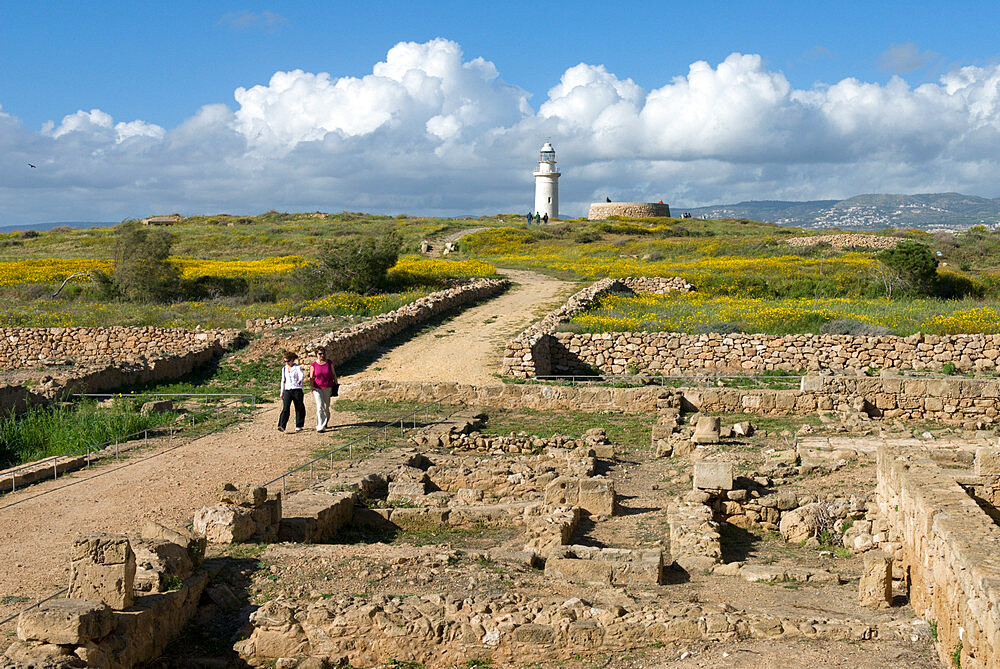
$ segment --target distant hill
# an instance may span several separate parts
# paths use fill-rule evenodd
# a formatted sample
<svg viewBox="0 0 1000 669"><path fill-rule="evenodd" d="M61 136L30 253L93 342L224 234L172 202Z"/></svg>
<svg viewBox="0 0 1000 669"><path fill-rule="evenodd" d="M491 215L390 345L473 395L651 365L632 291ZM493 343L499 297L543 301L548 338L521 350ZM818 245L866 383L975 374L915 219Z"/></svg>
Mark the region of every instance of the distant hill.
<svg viewBox="0 0 1000 669"><path fill-rule="evenodd" d="M965 228L981 224L989 226L1000 224L1000 198L992 199L953 193L911 195L895 194L868 194L855 196L844 200L790 201L753 201L688 209L677 207L675 215L684 212L711 218L746 218L784 225L812 228L828 228L833 227L855 229L912 228L932 229L941 228Z"/></svg>
<svg viewBox="0 0 1000 669"><path fill-rule="evenodd" d="M84 228L97 227L104 227L116 225L121 221L105 222L81 221L65 221L63 222L53 222L33 224L9 225L0 225L0 233L14 232L28 230L44 231L57 227Z"/></svg>

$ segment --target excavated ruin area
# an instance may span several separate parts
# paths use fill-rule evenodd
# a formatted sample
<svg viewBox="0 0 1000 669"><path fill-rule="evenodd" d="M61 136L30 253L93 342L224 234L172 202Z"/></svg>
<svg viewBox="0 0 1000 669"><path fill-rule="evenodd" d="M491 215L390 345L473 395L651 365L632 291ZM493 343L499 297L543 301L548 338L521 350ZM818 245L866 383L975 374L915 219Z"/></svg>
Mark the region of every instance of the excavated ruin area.
<svg viewBox="0 0 1000 669"><path fill-rule="evenodd" d="M600 430L566 437L486 436L475 422L416 437L413 443L352 464L314 489L356 493L353 519L323 543L243 544L209 550L219 556L214 579L232 592L232 601L205 601L196 622L167 652L164 666L227 656L255 666L448 667L452 666L681 667L806 666L937 667L931 629L907 607L902 581L893 582L893 605L876 608L859 604L859 582L865 570L865 556L885 538L874 511L875 449L887 440L911 440L953 451L948 433L891 433L874 426L785 427L738 435L723 421L717 442L676 449L672 457L656 457L656 448L624 448L607 442ZM731 490L698 487L705 462L733 465ZM693 435L699 416L678 416L675 440ZM822 536L805 536L816 505L824 509Z"/></svg>

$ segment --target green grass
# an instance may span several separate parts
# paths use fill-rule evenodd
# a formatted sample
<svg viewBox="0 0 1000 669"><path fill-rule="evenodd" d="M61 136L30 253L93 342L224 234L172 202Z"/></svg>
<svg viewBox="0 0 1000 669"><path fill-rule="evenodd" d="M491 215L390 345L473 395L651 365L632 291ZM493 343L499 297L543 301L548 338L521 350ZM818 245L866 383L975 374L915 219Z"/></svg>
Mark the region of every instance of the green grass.
<svg viewBox="0 0 1000 669"><path fill-rule="evenodd" d="M0 466L6 467L56 455L69 453L89 445L93 445L118 438L168 421L174 414L170 412L144 415L134 409L134 402L123 402L110 409L99 408L95 402L85 401L71 406L57 406L50 408L35 407L20 416L0 418Z"/></svg>
<svg viewBox="0 0 1000 669"><path fill-rule="evenodd" d="M173 238L173 255L204 259L249 260L270 256L301 255L311 257L328 238L353 239L372 234L380 234L389 228L395 229L404 242L404 252L417 252L422 239L439 237L464 229L500 224L497 217L484 217L479 219L387 216L345 212L336 214L267 212L256 216L192 216L166 228ZM0 260L55 257L64 258L109 258L113 255L115 228L111 226L59 231L43 231L33 239L21 239L15 234L0 236Z"/></svg>

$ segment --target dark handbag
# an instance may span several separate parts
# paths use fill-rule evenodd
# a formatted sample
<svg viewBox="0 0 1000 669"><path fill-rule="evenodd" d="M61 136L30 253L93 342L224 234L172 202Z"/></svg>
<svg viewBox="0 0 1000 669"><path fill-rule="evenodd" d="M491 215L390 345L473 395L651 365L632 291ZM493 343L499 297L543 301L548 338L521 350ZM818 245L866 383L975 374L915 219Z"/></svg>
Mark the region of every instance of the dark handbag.
<svg viewBox="0 0 1000 669"><path fill-rule="evenodd" d="M336 398L339 394L339 383L334 383L332 386L332 396Z"/></svg>

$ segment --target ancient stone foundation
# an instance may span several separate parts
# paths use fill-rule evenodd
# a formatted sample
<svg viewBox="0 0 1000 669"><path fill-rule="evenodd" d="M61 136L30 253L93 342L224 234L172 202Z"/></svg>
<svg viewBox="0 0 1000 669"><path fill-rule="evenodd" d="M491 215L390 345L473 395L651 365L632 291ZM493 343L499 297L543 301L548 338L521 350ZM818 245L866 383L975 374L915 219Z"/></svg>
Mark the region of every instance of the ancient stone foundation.
<svg viewBox="0 0 1000 669"><path fill-rule="evenodd" d="M74 543L68 599L52 600L20 614L17 626L17 640L9 646L2 660L5 667L102 667L106 669L126 669L142 665L160 654L169 642L175 638L195 613L202 592L208 582L208 573L194 571L204 553L204 540L183 530L174 530L150 522L144 529L142 537L132 540L123 536L96 534L82 536ZM137 573L137 556L141 565Z"/></svg>
<svg viewBox="0 0 1000 669"><path fill-rule="evenodd" d="M878 450L877 499L879 511L890 525L890 538L902 544L901 570L909 584L909 601L915 612L936 625L938 651L943 663L951 663L953 655L958 657L962 668L984 669L1000 666L1000 528L986 511L997 508L984 498L974 499L966 490L978 488L1000 489L1000 471L979 475L943 468L919 453L906 456L901 450L885 446Z"/></svg>

